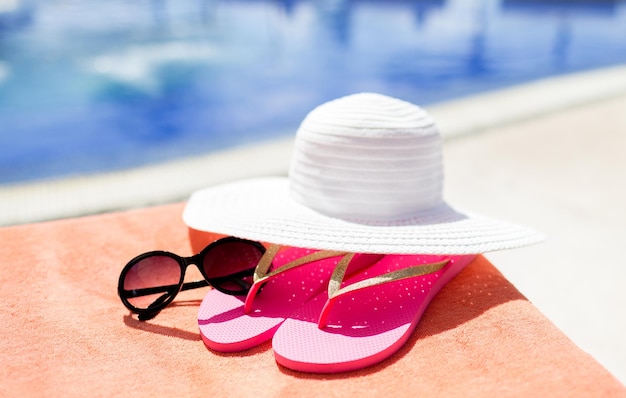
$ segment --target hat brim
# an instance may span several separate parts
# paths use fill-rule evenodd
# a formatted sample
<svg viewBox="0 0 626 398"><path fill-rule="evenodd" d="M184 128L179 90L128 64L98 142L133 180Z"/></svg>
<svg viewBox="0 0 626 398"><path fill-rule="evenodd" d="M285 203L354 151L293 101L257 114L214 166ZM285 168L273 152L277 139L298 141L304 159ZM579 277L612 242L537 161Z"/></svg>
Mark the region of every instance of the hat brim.
<svg viewBox="0 0 626 398"><path fill-rule="evenodd" d="M476 254L524 246L544 240L542 236L529 228L477 215L461 214L445 204L400 222L383 225L362 224L327 216L302 205L289 196L289 180L285 178L261 178L235 182L199 190L192 194L183 213L183 220L192 229L230 235L248 239L295 247L363 253L407 254Z"/></svg>

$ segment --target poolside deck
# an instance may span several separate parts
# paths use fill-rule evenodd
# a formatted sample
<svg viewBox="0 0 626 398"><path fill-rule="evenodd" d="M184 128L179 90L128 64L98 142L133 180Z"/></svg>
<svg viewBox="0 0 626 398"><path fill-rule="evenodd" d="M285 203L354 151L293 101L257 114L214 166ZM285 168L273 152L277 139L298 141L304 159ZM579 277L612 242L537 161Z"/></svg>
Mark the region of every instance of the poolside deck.
<svg viewBox="0 0 626 398"><path fill-rule="evenodd" d="M447 198L477 212L514 220L536 227L549 237L545 243L522 249L486 255L521 292L576 343L594 357L626 384L626 318L623 313L626 303L626 269L621 256L626 234L626 163L623 159L623 152L626 147L626 94L510 125L487 129L481 134L449 142L446 148Z"/></svg>
<svg viewBox="0 0 626 398"><path fill-rule="evenodd" d="M536 227L548 236L548 242L528 248L491 254L487 256L523 294L574 341L626 384L626 319L623 315L626 304L626 268L621 266L620 251L626 229L626 213L620 205L626 202L626 167L621 152L626 146L626 66L549 80L428 108L448 140L445 147L446 198L452 205ZM0 225L26 223L184 200L194 189L228 180L259 175L285 173L289 159L291 138L174 163L124 172L0 188Z"/></svg>

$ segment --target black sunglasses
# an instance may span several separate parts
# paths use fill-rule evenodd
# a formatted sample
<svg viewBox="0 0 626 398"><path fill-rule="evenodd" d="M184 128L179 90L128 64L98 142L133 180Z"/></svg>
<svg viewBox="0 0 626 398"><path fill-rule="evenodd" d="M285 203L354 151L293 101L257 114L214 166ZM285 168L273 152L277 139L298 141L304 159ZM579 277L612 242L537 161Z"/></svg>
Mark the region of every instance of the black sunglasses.
<svg viewBox="0 0 626 398"><path fill-rule="evenodd" d="M118 294L124 304L128 309L137 314L140 320L147 320L153 318L164 308L171 303L180 291L210 286L228 295L246 295L253 283L254 271L265 251L264 246L258 242L232 237L226 237L213 242L196 255L189 257L182 257L170 252L162 251L154 251L142 254L132 259L122 270L118 284ZM203 280L184 283L186 269L191 264L196 265L204 278Z"/></svg>

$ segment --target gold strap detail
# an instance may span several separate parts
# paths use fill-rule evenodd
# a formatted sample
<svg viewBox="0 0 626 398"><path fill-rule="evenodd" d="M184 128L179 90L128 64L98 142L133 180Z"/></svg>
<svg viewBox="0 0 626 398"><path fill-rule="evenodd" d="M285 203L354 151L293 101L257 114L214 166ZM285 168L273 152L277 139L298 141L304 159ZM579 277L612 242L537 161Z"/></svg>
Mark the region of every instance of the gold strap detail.
<svg viewBox="0 0 626 398"><path fill-rule="evenodd" d="M446 260L435 263L413 266L363 280L347 286L341 289L340 287L345 273L345 269L341 272L333 273L328 289L329 299L354 291L399 280L430 274L439 271L447 264L449 260Z"/></svg>
<svg viewBox="0 0 626 398"><path fill-rule="evenodd" d="M272 244L268 247L263 255L259 261L255 269L253 279L255 283L266 275L272 263L272 261L278 252L281 246Z"/></svg>
<svg viewBox="0 0 626 398"><path fill-rule="evenodd" d="M255 269L253 280L255 280L246 298L244 306L244 312L249 313L252 309L252 303L262 284L271 278L279 274L302 265L328 258L340 256L345 254L345 252L337 251L329 251L321 250L299 258L292 261L268 273L268 271L272 264L273 260L280 250L280 245L271 244L266 250Z"/></svg>
<svg viewBox="0 0 626 398"><path fill-rule="evenodd" d="M346 252L336 251L327 251L321 250L299 258L292 261L268 273L267 272L271 266L272 262L279 250L280 246L276 245L270 245L265 254L264 254L255 270L254 277L254 283L261 282L274 276L281 273L305 264L328 258L344 255Z"/></svg>
<svg viewBox="0 0 626 398"><path fill-rule="evenodd" d="M349 285L342 288L340 287L346 272L347 266L350 260L346 260L345 265L341 263L350 255L346 255L340 262L334 271L329 282L328 289L328 299L321 312L318 322L318 328L322 329L327 325L328 315L337 297L351 292L387 283L429 274L439 271L450 261L446 260L434 263L413 266L366 279L360 281Z"/></svg>
<svg viewBox="0 0 626 398"><path fill-rule="evenodd" d="M340 290L340 287L343 280L349 264L356 254L350 253L344 256L337 265L333 271L329 282L328 289L328 293L330 299L331 295Z"/></svg>

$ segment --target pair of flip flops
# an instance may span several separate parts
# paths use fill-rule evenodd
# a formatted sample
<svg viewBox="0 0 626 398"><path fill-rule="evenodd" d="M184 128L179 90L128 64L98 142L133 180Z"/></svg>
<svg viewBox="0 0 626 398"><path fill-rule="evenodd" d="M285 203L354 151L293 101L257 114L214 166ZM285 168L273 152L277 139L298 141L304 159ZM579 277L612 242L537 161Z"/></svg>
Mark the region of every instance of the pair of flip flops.
<svg viewBox="0 0 626 398"><path fill-rule="evenodd" d="M205 344L217 352L235 352L252 348L271 339L276 361L285 367L304 372L330 373L354 370L375 364L395 353L407 340L430 302L440 289L469 263L475 256L400 255L359 254L270 246L255 272L255 283L246 298L226 295L216 290L210 290L202 302L198 317L200 333Z"/></svg>

